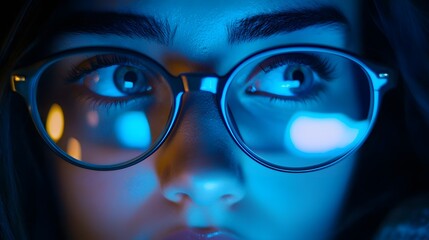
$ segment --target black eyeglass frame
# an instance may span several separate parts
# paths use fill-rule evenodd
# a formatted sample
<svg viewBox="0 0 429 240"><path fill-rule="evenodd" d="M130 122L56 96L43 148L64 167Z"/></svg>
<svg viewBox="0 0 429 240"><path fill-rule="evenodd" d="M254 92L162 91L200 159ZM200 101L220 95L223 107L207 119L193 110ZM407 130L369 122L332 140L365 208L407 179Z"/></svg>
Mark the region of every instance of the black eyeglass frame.
<svg viewBox="0 0 429 240"><path fill-rule="evenodd" d="M181 100L183 93L197 91L205 91L200 89L202 80L206 78L218 78L218 84L215 93L222 119L229 133L236 143L246 154L259 163L274 170L294 173L316 171L330 166L345 158L361 146L370 133L375 122L384 93L396 85L393 71L386 67L363 60L354 54L337 48L315 45L288 45L263 50L251 55L234 66L227 74L220 76L214 74L192 73L184 73L174 77L160 64L146 55L132 50L112 47L87 47L63 51L39 61L27 67L16 69L11 75L11 85L12 91L17 93L24 98L35 126L37 130L52 151L71 164L88 169L101 171L122 169L133 165L144 160L158 150L168 137L175 123L182 104ZM238 136L237 132L228 121L228 112L225 100L228 87L238 72L256 58L271 55L276 51L284 53L293 52L314 51L320 53L328 53L343 57L357 63L364 71L370 80L371 96L370 103L370 125L364 138L345 154L321 164L300 168L279 166L264 160L252 151ZM55 144L46 131L39 115L37 104L37 86L41 73L52 64L65 57L82 53L91 53L89 52L99 53L106 52L129 55L144 60L151 65L151 70L161 74L169 84L173 94L173 103L168 122L169 124L148 152L128 161L112 165L99 165L83 162L75 159L66 153Z"/></svg>

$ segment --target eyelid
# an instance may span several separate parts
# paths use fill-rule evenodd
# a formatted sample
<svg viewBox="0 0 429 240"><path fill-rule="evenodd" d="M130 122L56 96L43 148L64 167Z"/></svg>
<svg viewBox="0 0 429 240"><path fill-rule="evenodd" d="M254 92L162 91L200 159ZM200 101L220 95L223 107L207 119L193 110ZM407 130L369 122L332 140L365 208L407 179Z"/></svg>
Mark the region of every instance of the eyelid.
<svg viewBox="0 0 429 240"><path fill-rule="evenodd" d="M290 54L283 54L274 56L267 59L258 65L266 74L273 70L279 67L289 64L299 64L306 65L310 67L316 71L320 76L322 78L329 81L335 78L334 73L336 66L333 62L328 60L327 58L323 58L322 56L318 56L314 54L294 53L293 54L289 53Z"/></svg>
<svg viewBox="0 0 429 240"><path fill-rule="evenodd" d="M138 67L143 67L143 64L141 60L128 56L123 55L109 54L102 55L98 55L91 57L71 66L69 73L67 75L68 82L75 82L82 78L83 76L92 72L98 69L115 65L119 64L130 65Z"/></svg>

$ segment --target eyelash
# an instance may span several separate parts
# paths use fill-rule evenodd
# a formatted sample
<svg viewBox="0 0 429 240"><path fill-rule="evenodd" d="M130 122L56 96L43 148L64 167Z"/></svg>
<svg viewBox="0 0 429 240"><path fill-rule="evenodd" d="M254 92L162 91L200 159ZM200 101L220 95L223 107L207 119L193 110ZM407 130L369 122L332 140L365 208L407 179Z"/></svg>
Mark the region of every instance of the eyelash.
<svg viewBox="0 0 429 240"><path fill-rule="evenodd" d="M320 77L326 80L331 80L336 77L334 75L335 66L330 62L326 59L314 55L308 54L291 54L287 55L282 55L271 58L268 62L263 62L258 66L266 73L267 73L279 67L290 64L300 64L309 66L311 69L315 70Z"/></svg>
<svg viewBox="0 0 429 240"><path fill-rule="evenodd" d="M98 69L120 64L133 66L137 66L141 65L137 60L124 56L109 54L111 55L98 55L72 66L68 73L66 82L73 84L78 82L88 74ZM89 104L91 108L97 108L102 107L108 110L113 107L117 107L119 108L128 104L136 100L138 96L117 97L101 96L85 88L80 88L76 92L76 98L81 100Z"/></svg>
<svg viewBox="0 0 429 240"><path fill-rule="evenodd" d="M266 73L268 73L276 68L291 64L300 64L309 66L312 69L322 78L327 81L330 81L335 78L334 73L335 65L330 62L326 59L316 56L308 54L290 54L288 55L282 55L271 58L269 61L259 64L259 67ZM288 103L289 104L307 104L312 101L316 101L316 102L320 100L320 95L326 91L326 86L322 84L317 84L315 90L308 94L304 97L300 98L295 98L291 99L286 97L277 96L273 95L269 96L270 102L275 102L279 101Z"/></svg>
<svg viewBox="0 0 429 240"><path fill-rule="evenodd" d="M321 95L322 94L325 92L325 88L322 86L320 86L317 90L309 94L302 98L296 98L292 100L287 98L282 97L270 96L269 102L280 102L290 104L295 104L299 106L296 107L302 107L298 105L299 104L304 104L304 105L308 104L312 102L316 102L320 101Z"/></svg>
<svg viewBox="0 0 429 240"><path fill-rule="evenodd" d="M74 83L79 80L86 75L98 69L120 64L129 65L138 65L139 64L137 60L134 60L128 57L115 55L111 54L112 55L98 55L72 66L68 74L68 82Z"/></svg>
<svg viewBox="0 0 429 240"><path fill-rule="evenodd" d="M75 94L76 99L80 100L90 105L89 107L95 110L97 108L103 107L107 110L111 109L112 108L120 108L127 105L132 102L136 100L138 98L128 97L124 98L114 97L102 96L95 94L92 92L86 89L82 90L83 89L76 91L76 96Z"/></svg>

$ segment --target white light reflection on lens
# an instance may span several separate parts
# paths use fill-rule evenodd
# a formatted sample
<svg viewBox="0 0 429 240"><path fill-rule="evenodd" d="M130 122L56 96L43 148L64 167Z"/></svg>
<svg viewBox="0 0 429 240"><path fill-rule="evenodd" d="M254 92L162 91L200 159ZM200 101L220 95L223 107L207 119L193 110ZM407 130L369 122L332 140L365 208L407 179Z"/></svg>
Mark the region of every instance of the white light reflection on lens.
<svg viewBox="0 0 429 240"><path fill-rule="evenodd" d="M124 88L128 89L132 89L134 87L134 83L130 81L124 81Z"/></svg>
<svg viewBox="0 0 429 240"><path fill-rule="evenodd" d="M115 126L115 132L117 139L124 147L133 148L146 149L150 146L151 140L151 133L149 124L148 120L146 116L143 112L133 111L131 112L127 112L123 114L116 119Z"/></svg>
<svg viewBox="0 0 429 240"><path fill-rule="evenodd" d="M201 83L200 90L204 91L213 92L211 93L216 93L217 91L218 78L214 77L206 77L204 78L203 78Z"/></svg>
<svg viewBox="0 0 429 240"><path fill-rule="evenodd" d="M306 154L323 154L332 155L347 149L360 138L366 128L366 121L356 121L343 114L299 112L293 116L288 127L286 128L285 137L285 144L288 149L299 155Z"/></svg>

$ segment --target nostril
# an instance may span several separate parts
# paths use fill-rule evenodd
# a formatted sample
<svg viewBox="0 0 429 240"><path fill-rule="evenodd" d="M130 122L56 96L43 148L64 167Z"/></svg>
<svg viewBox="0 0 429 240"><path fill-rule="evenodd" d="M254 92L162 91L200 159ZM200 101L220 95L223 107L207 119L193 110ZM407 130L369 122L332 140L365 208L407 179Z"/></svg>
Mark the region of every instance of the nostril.
<svg viewBox="0 0 429 240"><path fill-rule="evenodd" d="M244 196L244 193L242 189L234 189L233 193L229 194L226 194L222 195L220 200L226 205L231 206L236 203L240 201L241 201Z"/></svg>
<svg viewBox="0 0 429 240"><path fill-rule="evenodd" d="M228 201L234 198L232 194L226 194L224 195L220 198L224 201Z"/></svg>
<svg viewBox="0 0 429 240"><path fill-rule="evenodd" d="M239 199L238 196L231 194L227 194L223 196L222 197L222 201L224 201L226 203L231 204L235 202L235 201Z"/></svg>
<svg viewBox="0 0 429 240"><path fill-rule="evenodd" d="M221 201L225 203L226 205L230 205L234 204L237 201L238 197L237 199L234 195L230 194L226 194L221 197Z"/></svg>
<svg viewBox="0 0 429 240"><path fill-rule="evenodd" d="M175 203L179 203L185 201L183 200L190 197L185 193L177 189L169 187L169 188L164 189L163 193L165 198L170 201Z"/></svg>

